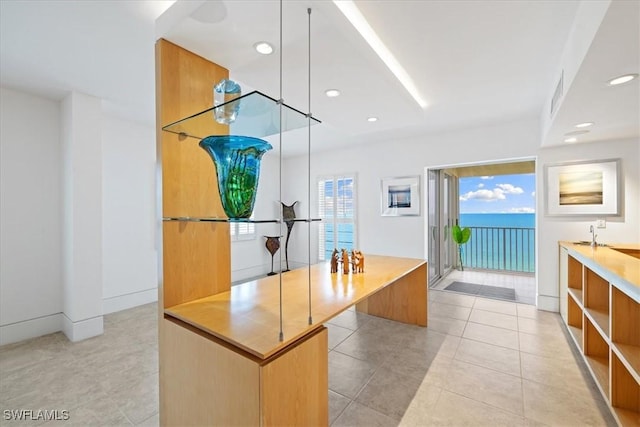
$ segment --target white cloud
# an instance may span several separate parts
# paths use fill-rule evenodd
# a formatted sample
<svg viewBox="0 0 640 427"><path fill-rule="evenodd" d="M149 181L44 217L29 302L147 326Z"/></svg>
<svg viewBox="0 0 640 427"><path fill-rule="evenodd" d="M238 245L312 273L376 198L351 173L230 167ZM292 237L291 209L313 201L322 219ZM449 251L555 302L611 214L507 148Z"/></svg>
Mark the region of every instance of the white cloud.
<svg viewBox="0 0 640 427"><path fill-rule="evenodd" d="M515 187L511 184L497 184L496 186L504 192L504 193L509 194L521 194L523 193L523 189L519 187Z"/></svg>
<svg viewBox="0 0 640 427"><path fill-rule="evenodd" d="M485 184L480 184L477 186L481 189L474 191L470 191L460 196L460 201L465 201L473 199L489 202L499 200L505 200L507 194L521 194L525 191L520 187L516 187L510 184L497 184L495 189L491 190L482 188Z"/></svg>
<svg viewBox="0 0 640 427"><path fill-rule="evenodd" d="M498 188L492 190L484 189L480 189L476 191L470 191L460 196L460 201L465 201L473 199L489 202L499 200L503 200L506 198L502 189Z"/></svg>
<svg viewBox="0 0 640 427"><path fill-rule="evenodd" d="M487 180L493 179L495 177L491 176L481 176L480 179Z"/></svg>
<svg viewBox="0 0 640 427"><path fill-rule="evenodd" d="M532 197L535 197L535 192L534 190L531 194Z"/></svg>
<svg viewBox="0 0 640 427"><path fill-rule="evenodd" d="M514 207L516 208L512 208L508 211L511 213L535 213L535 209L530 207Z"/></svg>

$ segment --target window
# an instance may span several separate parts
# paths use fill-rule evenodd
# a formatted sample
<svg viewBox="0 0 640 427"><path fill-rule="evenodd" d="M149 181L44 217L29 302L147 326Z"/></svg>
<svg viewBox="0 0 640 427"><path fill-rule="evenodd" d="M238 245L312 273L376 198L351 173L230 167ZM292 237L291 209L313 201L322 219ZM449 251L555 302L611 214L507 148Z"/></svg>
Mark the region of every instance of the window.
<svg viewBox="0 0 640 427"><path fill-rule="evenodd" d="M255 223L241 222L232 222L228 225L230 226L230 231L231 241L251 240L256 238ZM253 214L249 219L254 219Z"/></svg>
<svg viewBox="0 0 640 427"><path fill-rule="evenodd" d="M319 227L319 260L326 260L330 259L333 248L353 250L356 245L356 214L355 210L356 202L356 184L355 175L345 175L343 176L323 177L318 179L318 190L319 216L322 220Z"/></svg>

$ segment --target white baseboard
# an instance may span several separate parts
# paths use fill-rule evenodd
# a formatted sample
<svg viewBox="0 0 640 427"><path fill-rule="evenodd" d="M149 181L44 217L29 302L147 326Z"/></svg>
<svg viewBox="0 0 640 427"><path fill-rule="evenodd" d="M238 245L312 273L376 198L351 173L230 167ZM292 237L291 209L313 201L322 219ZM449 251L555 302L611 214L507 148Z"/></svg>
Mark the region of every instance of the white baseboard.
<svg viewBox="0 0 640 427"><path fill-rule="evenodd" d="M146 304L154 302L158 300L158 289L156 288L146 290L132 293L103 299L103 314L108 314L124 310Z"/></svg>
<svg viewBox="0 0 640 427"><path fill-rule="evenodd" d="M63 312L62 317L62 330L70 341L75 342L103 334L104 330L103 323L103 316L101 315L91 318L75 322L71 321Z"/></svg>
<svg viewBox="0 0 640 427"><path fill-rule="evenodd" d="M0 326L0 345L4 345L61 331L62 329L62 313L52 314L7 325Z"/></svg>
<svg viewBox="0 0 640 427"><path fill-rule="evenodd" d="M542 295L538 295L537 300L537 308L540 310L555 312L559 312L559 299L558 297Z"/></svg>

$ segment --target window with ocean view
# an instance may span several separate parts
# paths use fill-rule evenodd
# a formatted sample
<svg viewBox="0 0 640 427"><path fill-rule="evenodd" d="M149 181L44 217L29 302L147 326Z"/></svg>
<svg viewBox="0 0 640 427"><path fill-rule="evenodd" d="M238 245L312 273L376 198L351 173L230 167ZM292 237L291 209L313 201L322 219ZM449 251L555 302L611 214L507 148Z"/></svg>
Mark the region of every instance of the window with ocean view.
<svg viewBox="0 0 640 427"><path fill-rule="evenodd" d="M517 174L511 175L469 177L459 178L460 198L460 226L471 228L471 238L463 247L463 262L466 267L479 269L500 270L527 273L535 273L535 174Z"/></svg>
<svg viewBox="0 0 640 427"><path fill-rule="evenodd" d="M329 260L333 249L342 249L353 250L355 246L356 227L355 220L355 197L356 193L355 184L355 176L351 175L318 178L318 208L319 216L322 220L319 226L319 260Z"/></svg>

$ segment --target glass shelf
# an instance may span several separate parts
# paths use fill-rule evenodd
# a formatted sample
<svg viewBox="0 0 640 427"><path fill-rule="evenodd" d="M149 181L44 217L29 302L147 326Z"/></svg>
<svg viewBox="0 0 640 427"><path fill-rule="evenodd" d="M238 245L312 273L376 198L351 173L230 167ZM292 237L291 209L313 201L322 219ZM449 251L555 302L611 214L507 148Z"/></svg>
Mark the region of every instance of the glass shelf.
<svg viewBox="0 0 640 427"><path fill-rule="evenodd" d="M280 223L280 219L269 219L261 220L242 218L233 218L235 219L227 218L205 217L163 217L163 221L197 222L218 222L222 223L226 222L233 223ZM296 219L282 221L285 222L318 222L322 220L319 218L294 218Z"/></svg>
<svg viewBox="0 0 640 427"><path fill-rule="evenodd" d="M258 91L254 91L233 100L164 126L162 130L195 138L202 139L208 136L220 134L219 126L214 117L214 109L241 103L237 118L229 127L229 135L251 136L261 138L279 133L280 110L278 101ZM282 132L305 127L310 123L306 114L285 104L282 104ZM311 117L311 125L320 124L319 120Z"/></svg>

